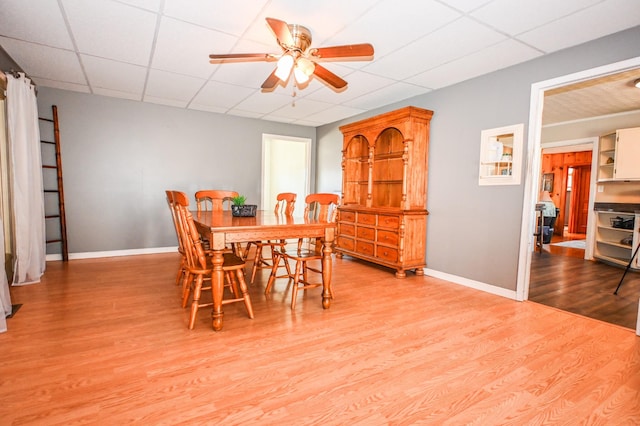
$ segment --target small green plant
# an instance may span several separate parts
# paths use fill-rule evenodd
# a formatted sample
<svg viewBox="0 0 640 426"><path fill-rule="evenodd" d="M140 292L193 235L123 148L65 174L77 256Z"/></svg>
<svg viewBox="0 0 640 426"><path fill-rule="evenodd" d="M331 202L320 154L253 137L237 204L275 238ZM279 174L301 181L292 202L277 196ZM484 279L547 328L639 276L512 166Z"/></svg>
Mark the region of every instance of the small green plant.
<svg viewBox="0 0 640 426"><path fill-rule="evenodd" d="M233 205L240 206L245 205L246 200L246 196L242 195L238 195L238 196L232 198Z"/></svg>

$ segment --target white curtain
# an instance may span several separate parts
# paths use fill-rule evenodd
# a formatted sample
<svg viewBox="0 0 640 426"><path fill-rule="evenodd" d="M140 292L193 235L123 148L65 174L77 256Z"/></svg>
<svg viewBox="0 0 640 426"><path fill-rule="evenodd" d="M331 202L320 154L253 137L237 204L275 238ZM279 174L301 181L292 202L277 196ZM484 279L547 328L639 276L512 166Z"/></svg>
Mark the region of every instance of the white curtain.
<svg viewBox="0 0 640 426"><path fill-rule="evenodd" d="M8 181L8 169L6 129L5 102L4 91L0 97L0 252L2 255L0 257L0 332L6 332L7 328L6 317L12 313L12 305L5 265L6 243L9 241L4 237L11 232L4 232L9 229L3 223L3 218L8 218L10 214L8 208L8 194L9 190ZM3 73L0 77L4 77Z"/></svg>
<svg viewBox="0 0 640 426"><path fill-rule="evenodd" d="M12 311L12 305L6 273L4 259L5 248L4 243L4 230L1 215L0 216L0 252L2 255L0 270L0 332L6 332L7 330L6 317L10 315Z"/></svg>
<svg viewBox="0 0 640 426"><path fill-rule="evenodd" d="M46 244L42 174L42 166L38 117L35 89L28 78L22 74L17 78L7 74L7 120L10 166L10 183L12 202L12 217L14 225L14 274L13 285L21 285L39 282L46 265Z"/></svg>

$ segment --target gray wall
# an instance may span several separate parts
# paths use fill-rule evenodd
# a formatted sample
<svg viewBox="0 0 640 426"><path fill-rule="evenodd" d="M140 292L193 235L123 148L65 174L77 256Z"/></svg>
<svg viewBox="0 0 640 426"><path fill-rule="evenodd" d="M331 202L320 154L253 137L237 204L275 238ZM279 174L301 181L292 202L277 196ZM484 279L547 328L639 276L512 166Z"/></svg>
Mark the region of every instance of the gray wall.
<svg viewBox="0 0 640 426"><path fill-rule="evenodd" d="M531 84L630 58L640 56L640 26L620 33L483 76L398 103L318 129L318 169L317 182L319 191L333 191L340 186L342 137L338 129L340 125L408 105L413 105L434 111L430 136L428 198L427 265L431 269L515 291L516 285L521 218L523 208L524 182L517 186L478 186L478 174L481 130L525 122L525 148L526 152Z"/></svg>
<svg viewBox="0 0 640 426"><path fill-rule="evenodd" d="M312 128L175 108L41 87L38 92L39 116L51 118L51 105L57 105L59 116L69 253L79 253L177 246L176 238L164 194L165 189L183 190L192 196L198 189L230 189L246 195L249 203L260 205L262 133L311 138L315 147L316 129Z"/></svg>

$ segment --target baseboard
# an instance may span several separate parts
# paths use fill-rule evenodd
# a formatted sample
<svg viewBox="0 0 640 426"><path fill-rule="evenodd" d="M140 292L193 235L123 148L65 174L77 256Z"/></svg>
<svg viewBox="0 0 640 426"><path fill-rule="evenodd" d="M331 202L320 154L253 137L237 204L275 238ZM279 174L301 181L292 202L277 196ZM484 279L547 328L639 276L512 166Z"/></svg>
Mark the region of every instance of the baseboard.
<svg viewBox="0 0 640 426"><path fill-rule="evenodd" d="M454 283L496 295L511 299L516 300L516 291L494 286L489 284L469 279L446 273L438 271L428 268L424 268L425 275L445 280Z"/></svg>
<svg viewBox="0 0 640 426"><path fill-rule="evenodd" d="M141 249L134 249L110 251L75 253L69 253L69 260L82 259L128 256L139 255L164 253L177 252L178 248L175 245L174 247L164 247ZM51 254L46 256L46 261L57 261L62 260L62 254Z"/></svg>

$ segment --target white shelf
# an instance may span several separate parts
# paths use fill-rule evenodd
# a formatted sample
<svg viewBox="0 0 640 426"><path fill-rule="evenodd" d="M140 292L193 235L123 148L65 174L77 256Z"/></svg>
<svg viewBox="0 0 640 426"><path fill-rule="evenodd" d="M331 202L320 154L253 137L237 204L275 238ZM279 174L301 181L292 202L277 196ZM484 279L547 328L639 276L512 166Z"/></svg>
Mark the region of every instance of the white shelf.
<svg viewBox="0 0 640 426"><path fill-rule="evenodd" d="M600 260L622 266L627 266L631 258L634 245L621 244L621 242L625 237L633 236L632 240L633 244L638 244L638 230L637 230L640 214L636 214L627 212L609 211L596 211L597 224L596 231L594 253L594 257ZM630 229L615 227L611 226L611 218L635 219L634 227ZM630 266L635 269L639 268L640 263L637 260Z"/></svg>

